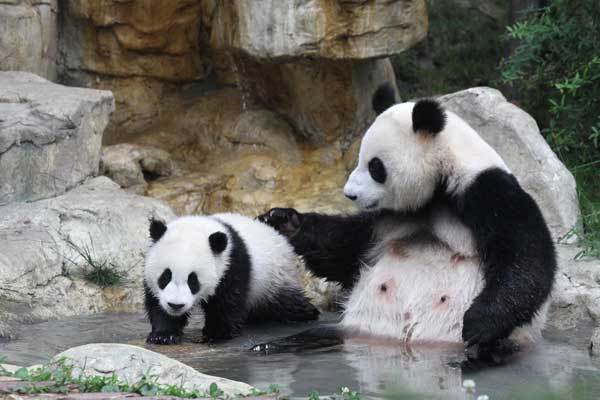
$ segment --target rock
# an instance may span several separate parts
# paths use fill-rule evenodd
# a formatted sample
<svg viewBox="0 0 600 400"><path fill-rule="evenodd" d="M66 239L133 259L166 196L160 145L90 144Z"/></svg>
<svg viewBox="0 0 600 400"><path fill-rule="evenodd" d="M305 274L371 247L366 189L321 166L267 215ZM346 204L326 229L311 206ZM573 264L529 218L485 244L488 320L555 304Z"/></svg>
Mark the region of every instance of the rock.
<svg viewBox="0 0 600 400"><path fill-rule="evenodd" d="M100 166L100 170L101 174L106 175L125 189L131 192L139 194L143 194L147 184L145 179L152 180L161 177L170 176L173 168L170 154L166 151L149 146L144 146L129 144L119 144L117 145L107 146L102 149L102 156Z"/></svg>
<svg viewBox="0 0 600 400"><path fill-rule="evenodd" d="M427 18L425 0L394 0L388 1L348 0L339 1L327 0L314 0L299 2L275 0L232 0L225 2L206 1L204 14L213 16L209 23L210 35L210 46L218 49L242 52L256 58L272 60L311 56L338 59L362 59L379 57L402 52L425 37L427 30Z"/></svg>
<svg viewBox="0 0 600 400"><path fill-rule="evenodd" d="M594 331L590 340L590 351L593 356L600 356L600 328L596 328Z"/></svg>
<svg viewBox="0 0 600 400"><path fill-rule="evenodd" d="M17 70L31 72L51 80L55 80L57 76L57 67L56 62L58 50L57 46L58 42L57 25L58 0L45 0L37 1L14 0L0 2L0 71Z"/></svg>
<svg viewBox="0 0 600 400"><path fill-rule="evenodd" d="M58 195L80 183L85 179L98 173L99 156L103 131L114 108L114 101L111 92L69 87L55 84L30 73L16 72L0 72L0 166L0 205L16 201L31 201Z"/></svg>
<svg viewBox="0 0 600 400"><path fill-rule="evenodd" d="M214 381L226 396L249 395L253 387L244 383L208 375L201 373L182 363L157 353L139 347L122 344L89 344L70 349L54 357L54 361L59 360L64 357L75 366L73 370L75 377L82 375L91 376L109 376L114 374L132 384L140 381L143 377L151 375L155 377L157 383L165 385L182 385L185 390L200 390L208 392L209 387Z"/></svg>
<svg viewBox="0 0 600 400"><path fill-rule="evenodd" d="M382 83L396 83L393 69L388 59L356 61L303 60L287 63L277 63L241 57L237 57L236 61L240 76L240 84L249 108L258 105L284 116L297 133L314 146L339 141L345 146L349 145L351 140L362 135L375 117L371 103L373 93Z"/></svg>
<svg viewBox="0 0 600 400"><path fill-rule="evenodd" d="M463 118L501 155L527 192L532 195L540 207L555 239L566 235L578 221L579 209L574 178L567 168L562 164L543 138L534 119L524 111L507 101L499 91L491 88L478 87L446 95L440 98L443 105Z"/></svg>
<svg viewBox="0 0 600 400"><path fill-rule="evenodd" d="M110 310L123 311L140 309L142 302L143 257L150 243L148 236L148 218L155 217L168 220L174 217L172 211L158 200L137 196L121 190L116 184L105 177L92 179L61 196L29 203L13 203L0 208L0 336L13 336L18 322L34 322L66 316L89 314ZM83 273L92 269L83 259L81 251L87 251L96 265L109 265L124 276L125 282L119 286L103 288L85 280Z"/></svg>
<svg viewBox="0 0 600 400"><path fill-rule="evenodd" d="M560 330L566 330L575 328L586 322L600 324L600 260L591 258L574 260L580 249L571 245L557 245L557 252L559 268L552 296L552 301L548 317L547 325L552 328Z"/></svg>

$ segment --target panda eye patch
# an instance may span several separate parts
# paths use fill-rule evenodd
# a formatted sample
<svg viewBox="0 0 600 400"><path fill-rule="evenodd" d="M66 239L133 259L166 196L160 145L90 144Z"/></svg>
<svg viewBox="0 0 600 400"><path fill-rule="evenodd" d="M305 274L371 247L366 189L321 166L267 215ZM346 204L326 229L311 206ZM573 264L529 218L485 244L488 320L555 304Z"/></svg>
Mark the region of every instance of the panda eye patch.
<svg viewBox="0 0 600 400"><path fill-rule="evenodd" d="M162 290L168 285L172 278L172 274L171 270L168 268L163 271L163 272L158 279L158 285L161 290Z"/></svg>
<svg viewBox="0 0 600 400"><path fill-rule="evenodd" d="M374 181L382 184L386 181L387 173L385 167L382 161L378 157L374 157L369 161L368 165L368 169L371 176Z"/></svg>
<svg viewBox="0 0 600 400"><path fill-rule="evenodd" d="M197 294L200 289L200 284L196 273L194 272L193 272L189 274L187 282L189 287L192 294Z"/></svg>

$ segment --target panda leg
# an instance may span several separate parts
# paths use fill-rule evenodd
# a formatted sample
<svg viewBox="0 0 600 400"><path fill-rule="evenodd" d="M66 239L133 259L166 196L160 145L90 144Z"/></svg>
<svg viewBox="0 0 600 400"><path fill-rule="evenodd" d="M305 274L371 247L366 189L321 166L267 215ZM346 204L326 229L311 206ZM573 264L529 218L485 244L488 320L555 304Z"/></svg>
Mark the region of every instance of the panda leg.
<svg viewBox="0 0 600 400"><path fill-rule="evenodd" d="M211 342L223 340L228 340L240 334L247 315L244 298L241 294L234 291L229 293L222 293L212 296L208 302L203 302L202 306L205 316L205 324L202 331L204 342Z"/></svg>
<svg viewBox="0 0 600 400"><path fill-rule="evenodd" d="M344 343L344 332L335 325L324 325L308 329L297 334L277 339L270 342L257 344L251 347L248 351L260 355L266 355L280 353L298 353L341 345Z"/></svg>
<svg viewBox="0 0 600 400"><path fill-rule="evenodd" d="M309 300L305 295L302 289L295 287L282 288L272 299L250 310L248 320L252 322L264 322L268 321L289 322L294 322L309 321L318 319L320 312Z"/></svg>
<svg viewBox="0 0 600 400"><path fill-rule="evenodd" d="M179 317L175 317L168 314L161 308L159 303L146 284L144 284L145 294L145 307L147 315L151 323L152 329L146 340L147 343L165 345L181 343L184 327L188 324L189 314L185 314Z"/></svg>

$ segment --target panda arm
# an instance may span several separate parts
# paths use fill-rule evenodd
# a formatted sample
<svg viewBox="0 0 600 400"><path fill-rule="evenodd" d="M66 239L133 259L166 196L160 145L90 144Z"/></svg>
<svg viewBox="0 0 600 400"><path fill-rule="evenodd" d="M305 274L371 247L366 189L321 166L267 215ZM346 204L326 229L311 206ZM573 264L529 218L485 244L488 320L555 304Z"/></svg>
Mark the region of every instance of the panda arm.
<svg viewBox="0 0 600 400"><path fill-rule="evenodd" d="M189 315L185 314L179 317L175 317L168 314L161 308L158 301L144 281L145 301L145 308L152 327L151 333L148 336L146 342L154 344L176 344L180 343L183 335L183 330L188 323Z"/></svg>
<svg viewBox="0 0 600 400"><path fill-rule="evenodd" d="M483 262L485 283L484 288L464 315L463 326L463 338L467 344L484 344L508 337L514 328L530 322L551 293L556 267L556 260L552 238L539 208L533 198L522 189L514 176L499 169L491 169L481 173L462 195L456 196L454 205L461 220L472 230L478 252Z"/></svg>
<svg viewBox="0 0 600 400"><path fill-rule="evenodd" d="M353 215L329 215L314 213L300 213L290 208L275 208L259 217L260 220L274 227L281 233L287 236L297 254L303 256L307 268L317 276L332 281L338 282L345 288L352 287L362 267L362 258L373 244L374 227L380 213L361 213Z"/></svg>

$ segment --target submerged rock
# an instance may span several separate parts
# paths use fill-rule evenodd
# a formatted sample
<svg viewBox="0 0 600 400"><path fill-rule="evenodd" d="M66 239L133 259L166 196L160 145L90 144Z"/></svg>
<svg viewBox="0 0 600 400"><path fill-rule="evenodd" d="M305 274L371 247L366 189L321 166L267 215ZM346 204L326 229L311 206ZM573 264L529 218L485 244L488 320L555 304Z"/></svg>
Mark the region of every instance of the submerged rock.
<svg viewBox="0 0 600 400"><path fill-rule="evenodd" d="M87 314L110 310L121 311L140 309L142 302L143 256L150 243L148 236L148 219L152 217L168 220L175 217L167 205L157 200L138 196L123 191L115 183L104 177L93 179L61 196L31 203L14 203L0 208L0 337L15 335L17 323L39 321L66 316ZM85 273L100 267L118 272L123 278L118 286L104 288L84 278Z"/></svg>
<svg viewBox="0 0 600 400"><path fill-rule="evenodd" d="M33 74L21 72L0 72L0 159L0 205L16 201L31 201L58 195L79 184L87 178L97 174L101 148L102 135L114 107L114 100L111 92L62 86L48 81Z"/></svg>
<svg viewBox="0 0 600 400"><path fill-rule="evenodd" d="M81 376L109 376L113 374L131 384L138 382L144 377L156 377L156 382L165 385L180 385L187 390L200 390L208 392L209 387L212 383L216 383L226 396L247 395L253 390L250 385L240 382L204 374L180 362L154 352L139 347L122 344L90 344L73 348L61 353L54 357L54 361L65 358L77 368L73 369L74 377Z"/></svg>
<svg viewBox="0 0 600 400"><path fill-rule="evenodd" d="M535 121L530 115L510 102L497 89L478 87L442 96L440 99L443 105L463 118L500 154L526 191L537 201L555 239L565 236L577 222L579 215L579 209L574 177L561 162L543 138Z"/></svg>

